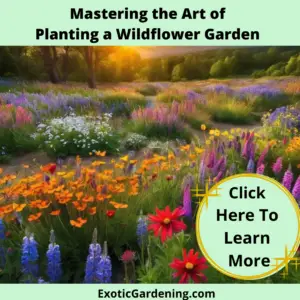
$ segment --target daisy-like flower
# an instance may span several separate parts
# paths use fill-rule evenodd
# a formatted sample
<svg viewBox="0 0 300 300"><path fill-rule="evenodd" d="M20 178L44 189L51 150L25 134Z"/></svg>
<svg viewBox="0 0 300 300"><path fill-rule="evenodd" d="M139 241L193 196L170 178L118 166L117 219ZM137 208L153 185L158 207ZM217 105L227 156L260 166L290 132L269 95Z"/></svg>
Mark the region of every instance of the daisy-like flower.
<svg viewBox="0 0 300 300"><path fill-rule="evenodd" d="M172 275L176 278L176 277L180 277L179 283L188 283L189 279L190 279L194 282L198 283L201 282L206 281L206 276L201 272L204 270L208 268L208 266L206 263L206 259L203 257L199 257L199 253L197 252L194 253L194 250L192 249L187 253L186 249L183 249L183 259L181 260L177 258L176 257L170 265L170 267L175 270L177 271Z"/></svg>
<svg viewBox="0 0 300 300"><path fill-rule="evenodd" d="M151 224L148 226L148 230L153 231L155 236L160 236L161 242L163 243L165 242L167 238L171 238L174 231L176 233L186 230L186 226L182 220L178 219L183 216L185 212L182 208L177 208L173 211L171 211L169 206L167 206L164 210L160 210L156 207L156 215L149 215L148 218Z"/></svg>

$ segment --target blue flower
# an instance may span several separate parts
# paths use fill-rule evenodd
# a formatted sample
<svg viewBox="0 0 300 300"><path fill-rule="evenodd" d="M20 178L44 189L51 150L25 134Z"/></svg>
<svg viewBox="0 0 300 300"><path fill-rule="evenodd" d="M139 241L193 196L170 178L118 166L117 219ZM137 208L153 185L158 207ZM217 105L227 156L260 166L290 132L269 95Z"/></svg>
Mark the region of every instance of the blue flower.
<svg viewBox="0 0 300 300"><path fill-rule="evenodd" d="M97 270L97 275L99 279L100 283L111 283L112 271L112 267L110 257L108 256L107 247L107 242L105 242L104 245L103 250L103 254L101 255Z"/></svg>
<svg viewBox="0 0 300 300"><path fill-rule="evenodd" d="M59 245L55 244L55 239L54 232L52 229L50 236L50 242L48 250L46 254L48 262L47 269L47 274L50 280L50 282L58 282L60 279L62 275L61 262L61 256L60 249Z"/></svg>
<svg viewBox="0 0 300 300"><path fill-rule="evenodd" d="M0 217L0 241L5 239L5 226L3 221Z"/></svg>
<svg viewBox="0 0 300 300"><path fill-rule="evenodd" d="M147 228L147 221L146 217L142 215L142 211L138 219L137 224L137 228L136 235L137 233L138 244L141 246L145 240L147 236L148 233Z"/></svg>
<svg viewBox="0 0 300 300"><path fill-rule="evenodd" d="M22 272L25 276L37 278L38 276L38 267L37 262L39 257L37 247L37 243L35 240L33 235L29 235L31 236L25 236L23 239L21 259Z"/></svg>
<svg viewBox="0 0 300 300"><path fill-rule="evenodd" d="M97 229L95 228L93 233L93 237L92 242L89 247L89 252L86 263L85 274L84 282L87 283L95 283L100 282L100 279L98 273L97 273L101 257L101 248L100 244L97 243Z"/></svg>
<svg viewBox="0 0 300 300"><path fill-rule="evenodd" d="M247 172L250 173L254 173L255 169L255 164L253 160L254 159L250 159L247 166Z"/></svg>

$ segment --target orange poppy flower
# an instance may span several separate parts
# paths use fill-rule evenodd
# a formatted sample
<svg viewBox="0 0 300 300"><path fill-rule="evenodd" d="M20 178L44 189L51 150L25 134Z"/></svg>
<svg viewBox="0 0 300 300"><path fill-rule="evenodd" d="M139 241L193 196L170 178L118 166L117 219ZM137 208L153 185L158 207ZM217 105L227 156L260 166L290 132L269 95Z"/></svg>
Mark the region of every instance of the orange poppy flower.
<svg viewBox="0 0 300 300"><path fill-rule="evenodd" d="M91 207L88 209L88 213L91 215L95 215L96 213L96 207Z"/></svg>
<svg viewBox="0 0 300 300"><path fill-rule="evenodd" d="M26 204L17 204L13 203L13 209L17 212L21 212L26 206Z"/></svg>
<svg viewBox="0 0 300 300"><path fill-rule="evenodd" d="M49 164L48 164L44 166L41 167L41 170L44 172L54 174L54 173L56 169L56 164L51 163Z"/></svg>
<svg viewBox="0 0 300 300"><path fill-rule="evenodd" d="M51 214L49 215L56 216L60 215L61 211L62 210L55 210L49 213Z"/></svg>
<svg viewBox="0 0 300 300"><path fill-rule="evenodd" d="M112 201L108 202L115 207L113 208L119 209L123 209L128 208L128 204L119 203Z"/></svg>
<svg viewBox="0 0 300 300"><path fill-rule="evenodd" d="M29 222L38 221L40 218L42 214L40 211L39 213L35 214L33 214L29 215L28 220Z"/></svg>
<svg viewBox="0 0 300 300"><path fill-rule="evenodd" d="M86 203L80 203L79 201L76 201L72 202L72 203L77 210L80 211L84 211L86 209L87 205Z"/></svg>
<svg viewBox="0 0 300 300"><path fill-rule="evenodd" d="M100 152L102 151L99 151L95 152L96 156L104 157L106 155L106 151Z"/></svg>
<svg viewBox="0 0 300 300"><path fill-rule="evenodd" d="M85 219L81 219L83 218L79 217L75 220L70 220L70 224L75 227L80 228L86 223L87 223L87 220Z"/></svg>
<svg viewBox="0 0 300 300"><path fill-rule="evenodd" d="M92 196L86 196L81 200L84 202L89 203L94 202L94 197Z"/></svg>

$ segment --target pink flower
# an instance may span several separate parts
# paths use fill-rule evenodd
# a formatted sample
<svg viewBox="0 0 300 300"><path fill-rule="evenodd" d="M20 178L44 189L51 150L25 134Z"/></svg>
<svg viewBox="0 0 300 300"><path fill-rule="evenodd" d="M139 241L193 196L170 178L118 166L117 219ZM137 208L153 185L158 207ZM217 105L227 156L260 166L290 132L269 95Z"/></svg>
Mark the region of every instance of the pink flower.
<svg viewBox="0 0 300 300"><path fill-rule="evenodd" d="M276 161L273 165L272 168L273 172L277 175L281 172L282 168L282 158L280 157L278 157Z"/></svg>

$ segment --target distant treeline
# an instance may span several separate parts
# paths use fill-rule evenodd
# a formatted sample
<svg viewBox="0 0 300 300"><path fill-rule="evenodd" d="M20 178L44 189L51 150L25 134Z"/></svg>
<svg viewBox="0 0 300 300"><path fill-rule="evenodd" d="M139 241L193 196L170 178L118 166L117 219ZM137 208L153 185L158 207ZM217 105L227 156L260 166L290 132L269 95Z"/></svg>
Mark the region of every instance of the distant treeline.
<svg viewBox="0 0 300 300"><path fill-rule="evenodd" d="M269 76L300 75L300 47L276 47L222 48L183 55L169 56L160 58L142 59L138 51L133 47L56 47L0 47L0 77L8 77L26 80L49 80L55 83L70 81L88 82L89 87L94 87L96 82L126 82L142 80L151 81L163 81L198 80L212 78L222 78L242 76L251 76L256 77ZM155 47L155 51L159 51L159 47Z"/></svg>

